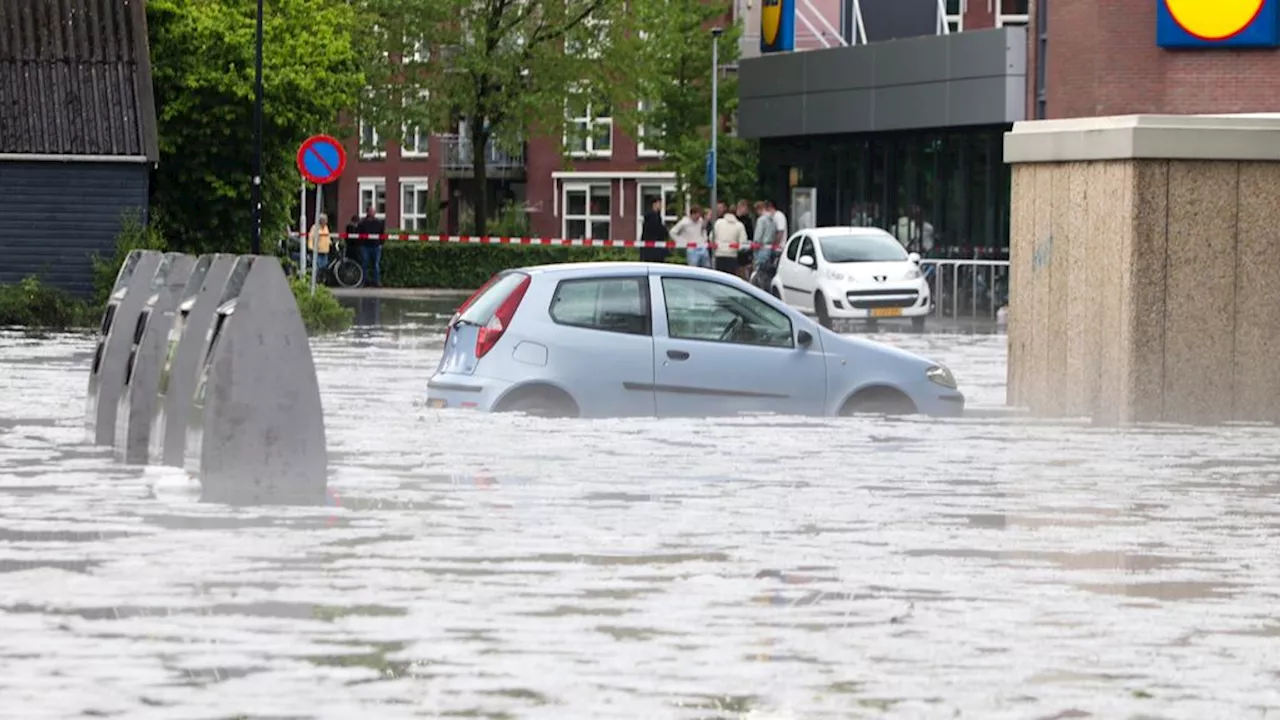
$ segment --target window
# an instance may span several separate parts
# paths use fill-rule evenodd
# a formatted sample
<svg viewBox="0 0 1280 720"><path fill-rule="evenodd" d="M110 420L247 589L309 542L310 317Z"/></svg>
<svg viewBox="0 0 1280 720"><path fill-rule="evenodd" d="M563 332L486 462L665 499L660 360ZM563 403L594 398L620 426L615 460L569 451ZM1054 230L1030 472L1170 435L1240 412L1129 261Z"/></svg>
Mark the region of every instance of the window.
<svg viewBox="0 0 1280 720"><path fill-rule="evenodd" d="M791 238L787 246L786 253L786 259L794 262L798 260L799 250L801 244L801 240L799 236Z"/></svg>
<svg viewBox="0 0 1280 720"><path fill-rule="evenodd" d="M650 313L647 292L647 278L601 278L582 280L569 280L560 282L550 305L550 316L558 324L604 331L640 335L651 335Z"/></svg>
<svg viewBox="0 0 1280 720"><path fill-rule="evenodd" d="M802 240L799 252L799 256L802 257L809 256L814 258L816 268L816 262L817 260L813 243L809 237L805 235Z"/></svg>
<svg viewBox="0 0 1280 720"><path fill-rule="evenodd" d="M401 186L401 229L409 231L435 230L426 226L429 203L428 180L424 178L402 178L400 182Z"/></svg>
<svg viewBox="0 0 1280 720"><path fill-rule="evenodd" d="M565 52L567 56L588 59L600 59L601 39L608 28L608 21L589 16L583 19L581 24L569 31L564 42Z"/></svg>
<svg viewBox="0 0 1280 720"><path fill-rule="evenodd" d="M572 92L567 107L567 133L566 144L573 156L611 156L613 120L608 102L584 92Z"/></svg>
<svg viewBox="0 0 1280 720"><path fill-rule="evenodd" d="M637 238L639 238L643 225L644 214L648 212L652 203L656 200L660 202L660 213L665 225L670 227L679 219L675 185L666 183L656 184L639 183L637 190L637 210L635 214L637 221Z"/></svg>
<svg viewBox="0 0 1280 720"><path fill-rule="evenodd" d="M385 149L381 135L374 123L361 118L359 122L359 153L361 158L380 158L385 156ZM365 92L366 100L370 102L374 100L374 91L370 89Z"/></svg>
<svg viewBox="0 0 1280 720"><path fill-rule="evenodd" d="M421 63L428 62L429 56L428 46L424 39L418 39L416 40L410 40L406 42L407 51L404 58L404 62Z"/></svg>
<svg viewBox="0 0 1280 720"><path fill-rule="evenodd" d="M611 195L612 183L600 184L566 184L564 191L563 237L567 239L611 239Z"/></svg>
<svg viewBox="0 0 1280 720"><path fill-rule="evenodd" d="M657 132L656 128L651 129L647 128L645 124L641 123L637 129L637 155L644 157L663 157L663 152L656 148L646 146L645 142L646 138L654 137ZM642 117L648 117L654 112L654 104L647 101L639 101L637 110Z"/></svg>
<svg viewBox="0 0 1280 720"><path fill-rule="evenodd" d="M402 131L401 153L402 157L414 158L427 156L429 149L429 135L418 125L406 125ZM416 97L418 104L425 104L429 97L428 91L422 90L417 93ZM408 106L412 105L412 98L406 98L404 103Z"/></svg>
<svg viewBox="0 0 1280 720"><path fill-rule="evenodd" d="M963 31L963 17L965 9L966 0L946 0L945 7L945 16L944 20L947 26L948 32L955 33Z"/></svg>
<svg viewBox="0 0 1280 720"><path fill-rule="evenodd" d="M1029 22L1029 0L999 0L999 12L997 16L997 27L1020 26L1027 26Z"/></svg>
<svg viewBox="0 0 1280 720"><path fill-rule="evenodd" d="M794 347L792 324L787 315L752 295L718 282L686 278L664 277L662 283L667 312L668 333L671 338L785 348Z"/></svg>
<svg viewBox="0 0 1280 720"><path fill-rule="evenodd" d="M360 205L360 213L362 217L369 207L373 205L377 217L385 219L386 213L386 184L384 178L360 178L358 182Z"/></svg>

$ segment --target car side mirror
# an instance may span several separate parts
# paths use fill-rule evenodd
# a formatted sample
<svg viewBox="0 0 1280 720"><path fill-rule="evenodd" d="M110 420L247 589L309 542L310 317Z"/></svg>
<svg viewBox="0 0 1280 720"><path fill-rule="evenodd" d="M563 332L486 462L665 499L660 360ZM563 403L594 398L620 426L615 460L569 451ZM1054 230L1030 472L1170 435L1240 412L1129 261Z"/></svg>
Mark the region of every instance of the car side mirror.
<svg viewBox="0 0 1280 720"><path fill-rule="evenodd" d="M801 329L797 334L797 341L800 347L807 347L811 345L813 341L813 336L809 331Z"/></svg>
<svg viewBox="0 0 1280 720"><path fill-rule="evenodd" d="M908 260L913 263L919 264L921 260L921 256L915 252L911 252L908 256Z"/></svg>
<svg viewBox="0 0 1280 720"><path fill-rule="evenodd" d="M804 266L810 268L814 268L816 264L816 261L814 257L810 255L804 255L799 258L799 263Z"/></svg>

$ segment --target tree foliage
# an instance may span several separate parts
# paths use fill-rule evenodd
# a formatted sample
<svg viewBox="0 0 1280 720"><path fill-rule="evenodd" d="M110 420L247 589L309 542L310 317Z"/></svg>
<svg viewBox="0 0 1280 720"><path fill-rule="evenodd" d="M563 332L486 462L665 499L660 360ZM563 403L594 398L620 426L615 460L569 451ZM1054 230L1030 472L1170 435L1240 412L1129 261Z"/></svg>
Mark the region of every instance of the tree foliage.
<svg viewBox="0 0 1280 720"><path fill-rule="evenodd" d="M152 200L172 249L185 251L246 251L252 234L253 119L256 4L253 0L149 0L147 6L161 155L154 179ZM356 11L347 0L269 0L264 13L263 235L266 240L285 229L300 186L294 160L299 143L312 133L336 131L339 111L352 106L364 81L354 39L358 28Z"/></svg>
<svg viewBox="0 0 1280 720"><path fill-rule="evenodd" d="M365 74L370 84L358 107L361 120L374 126L382 138L402 138L412 126L430 133L456 133L460 122L469 138L474 182L471 200L477 233L485 234L488 215L485 160L490 144L513 149L531 135L563 137L566 105L574 93L590 93L593 102L617 107L636 102L634 65L628 61L639 45L634 17L625 0L358 0L369 41L362 45Z"/></svg>
<svg viewBox="0 0 1280 720"><path fill-rule="evenodd" d="M645 68L638 73L640 97L645 99L622 117L625 126L634 132L643 132L645 145L663 152L662 166L676 173L680 194L687 190L701 203L708 199L705 168L706 155L710 147L711 71L713 60L712 26L723 29L718 42L718 63L722 69L738 61L741 26L725 22L731 7L729 0L638 0L633 6L638 25L646 30L633 64ZM722 132L718 139L718 191L720 199L759 196L756 143ZM736 116L738 101L736 73L721 70L717 95L718 116L724 120Z"/></svg>

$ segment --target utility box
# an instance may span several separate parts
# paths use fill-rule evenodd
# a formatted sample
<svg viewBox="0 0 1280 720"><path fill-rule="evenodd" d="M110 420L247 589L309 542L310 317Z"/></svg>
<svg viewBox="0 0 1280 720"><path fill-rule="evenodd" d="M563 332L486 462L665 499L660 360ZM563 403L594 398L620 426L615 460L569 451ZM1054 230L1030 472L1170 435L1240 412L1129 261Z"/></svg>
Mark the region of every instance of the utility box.
<svg viewBox="0 0 1280 720"><path fill-rule="evenodd" d="M160 251L134 250L129 253L119 271L100 324L87 393L86 427L89 442L98 445L112 446L114 442L117 406L124 386L124 378L137 317L150 295L150 285L162 258Z"/></svg>
<svg viewBox="0 0 1280 720"><path fill-rule="evenodd" d="M308 338L295 299L278 261L270 256L245 256L240 259L235 276L248 264L247 274L228 283L228 293L217 309L191 409L186 446L186 469L199 476L204 501L232 504L323 504L327 479L327 450L319 387Z"/></svg>
<svg viewBox="0 0 1280 720"><path fill-rule="evenodd" d="M116 413L115 458L128 464L146 464L148 460L150 431L157 409L159 376L165 357L169 335L175 311L196 261L193 256L177 253L166 253L162 258L150 285L151 293L135 324L123 388Z"/></svg>
<svg viewBox="0 0 1280 720"><path fill-rule="evenodd" d="M183 467L188 416L198 374L207 346L208 335L216 309L222 301L230 277L239 257L229 254L211 254L199 257L184 288L168 333L166 349L157 387L157 409L149 436L149 454L151 463L177 467Z"/></svg>

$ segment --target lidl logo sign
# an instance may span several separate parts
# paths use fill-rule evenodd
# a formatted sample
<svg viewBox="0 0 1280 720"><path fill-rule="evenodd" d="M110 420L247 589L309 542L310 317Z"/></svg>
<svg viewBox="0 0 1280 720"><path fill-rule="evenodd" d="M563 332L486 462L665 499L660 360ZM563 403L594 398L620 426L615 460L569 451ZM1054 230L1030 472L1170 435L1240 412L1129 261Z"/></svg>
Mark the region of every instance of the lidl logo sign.
<svg viewBox="0 0 1280 720"><path fill-rule="evenodd" d="M794 50L794 21L795 13L794 0L763 0L761 10L760 45L762 53L789 51Z"/></svg>
<svg viewBox="0 0 1280 720"><path fill-rule="evenodd" d="M1156 0L1158 12L1157 23L1157 45L1170 48L1258 47L1280 47L1280 0Z"/></svg>

